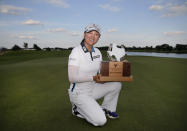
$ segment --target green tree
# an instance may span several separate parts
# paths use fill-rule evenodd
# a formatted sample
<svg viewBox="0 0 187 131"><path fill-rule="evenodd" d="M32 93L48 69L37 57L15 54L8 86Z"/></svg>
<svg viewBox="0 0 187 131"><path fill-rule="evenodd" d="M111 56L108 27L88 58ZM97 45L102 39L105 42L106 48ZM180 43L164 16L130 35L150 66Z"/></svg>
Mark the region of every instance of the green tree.
<svg viewBox="0 0 187 131"><path fill-rule="evenodd" d="M21 50L21 49L18 45L14 45L11 49L11 50L16 51Z"/></svg>
<svg viewBox="0 0 187 131"><path fill-rule="evenodd" d="M24 45L23 45L25 49L28 49L28 43L24 42Z"/></svg>
<svg viewBox="0 0 187 131"><path fill-rule="evenodd" d="M36 50L41 50L41 49L37 44L33 44L33 48Z"/></svg>
<svg viewBox="0 0 187 131"><path fill-rule="evenodd" d="M176 45L176 50L180 51L183 50L187 50L187 45L177 44Z"/></svg>

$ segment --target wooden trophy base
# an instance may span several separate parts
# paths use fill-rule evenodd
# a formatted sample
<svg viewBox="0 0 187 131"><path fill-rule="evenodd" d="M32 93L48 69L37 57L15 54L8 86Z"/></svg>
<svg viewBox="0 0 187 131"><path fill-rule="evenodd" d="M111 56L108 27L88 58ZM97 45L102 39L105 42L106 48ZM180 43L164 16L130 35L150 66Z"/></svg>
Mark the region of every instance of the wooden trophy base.
<svg viewBox="0 0 187 131"><path fill-rule="evenodd" d="M108 61L105 61L101 62L100 74L98 74L99 80L102 82L116 81L117 82L131 82L133 80L133 76L131 74L131 67L130 69L131 65L130 62L127 61L123 62L118 62Z"/></svg>
<svg viewBox="0 0 187 131"><path fill-rule="evenodd" d="M101 76L101 74L97 75L99 76L99 80L102 82L129 82L133 81L133 76L120 76L116 77L118 76L114 77L106 76Z"/></svg>

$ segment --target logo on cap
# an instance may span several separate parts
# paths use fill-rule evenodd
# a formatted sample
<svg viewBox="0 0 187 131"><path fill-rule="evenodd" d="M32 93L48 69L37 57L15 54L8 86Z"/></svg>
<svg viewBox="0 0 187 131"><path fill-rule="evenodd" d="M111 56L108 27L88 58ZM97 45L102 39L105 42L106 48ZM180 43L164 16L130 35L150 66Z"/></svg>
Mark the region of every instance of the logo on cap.
<svg viewBox="0 0 187 131"><path fill-rule="evenodd" d="M85 32L89 32L94 30L98 32L100 35L100 30L99 26L95 24L90 24L92 25L88 25L85 29Z"/></svg>

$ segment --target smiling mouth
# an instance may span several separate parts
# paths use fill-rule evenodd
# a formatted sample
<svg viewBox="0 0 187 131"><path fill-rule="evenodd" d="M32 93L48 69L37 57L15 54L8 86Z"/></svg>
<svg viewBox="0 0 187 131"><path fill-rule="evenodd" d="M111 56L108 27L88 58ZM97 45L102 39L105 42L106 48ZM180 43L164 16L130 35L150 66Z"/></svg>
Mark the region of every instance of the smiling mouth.
<svg viewBox="0 0 187 131"><path fill-rule="evenodd" d="M93 39L89 39L89 41L94 42L94 40Z"/></svg>

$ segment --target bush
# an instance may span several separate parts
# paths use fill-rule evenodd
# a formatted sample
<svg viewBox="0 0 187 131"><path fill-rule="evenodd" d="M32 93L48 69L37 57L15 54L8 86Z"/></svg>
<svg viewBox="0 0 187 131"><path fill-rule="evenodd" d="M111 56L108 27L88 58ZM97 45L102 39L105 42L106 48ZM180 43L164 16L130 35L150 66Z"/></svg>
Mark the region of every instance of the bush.
<svg viewBox="0 0 187 131"><path fill-rule="evenodd" d="M21 50L21 49L18 45L14 45L11 50L16 51Z"/></svg>

